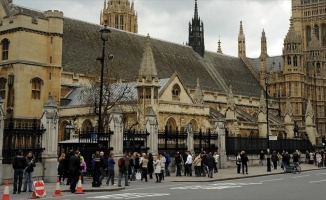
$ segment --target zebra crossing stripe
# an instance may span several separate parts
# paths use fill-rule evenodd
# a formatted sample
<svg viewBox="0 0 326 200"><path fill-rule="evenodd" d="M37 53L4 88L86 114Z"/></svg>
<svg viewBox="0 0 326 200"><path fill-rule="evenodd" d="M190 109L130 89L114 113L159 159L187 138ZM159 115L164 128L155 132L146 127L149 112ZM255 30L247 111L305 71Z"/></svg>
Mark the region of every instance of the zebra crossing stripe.
<svg viewBox="0 0 326 200"><path fill-rule="evenodd" d="M166 196L171 194L161 193L120 193L122 194L105 195L101 196L89 197L87 198L100 199L130 199L141 198L148 197L165 196Z"/></svg>

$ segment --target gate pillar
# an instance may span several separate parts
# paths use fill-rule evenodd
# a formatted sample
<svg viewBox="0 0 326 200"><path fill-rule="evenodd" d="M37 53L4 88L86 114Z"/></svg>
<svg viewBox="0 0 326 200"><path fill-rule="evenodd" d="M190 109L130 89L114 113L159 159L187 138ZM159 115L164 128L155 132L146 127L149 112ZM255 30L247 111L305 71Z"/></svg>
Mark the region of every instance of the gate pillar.
<svg viewBox="0 0 326 200"><path fill-rule="evenodd" d="M113 148L113 153L118 156L122 156L123 152L123 134L124 130L123 125L123 119L122 110L117 106L115 106L112 110L109 121L109 125L110 129L111 130L115 133L111 136L112 138L110 142Z"/></svg>
<svg viewBox="0 0 326 200"><path fill-rule="evenodd" d="M45 148L42 154L43 172L43 180L46 182L55 182L57 177L57 158L58 136L58 109L56 104L51 95L49 95L48 100L44 106L43 107L43 111L41 121L43 125L46 130L43 134L42 137L42 146Z"/></svg>
<svg viewBox="0 0 326 200"><path fill-rule="evenodd" d="M224 121L218 121L216 124L216 132L218 135L218 143L219 161L219 168L225 169L226 167L227 169L227 163L226 146L226 137L225 130Z"/></svg>
<svg viewBox="0 0 326 200"><path fill-rule="evenodd" d="M145 118L145 127L147 131L149 134L148 142L149 152L150 152L154 155L158 155L158 124L156 114L152 108L150 108Z"/></svg>
<svg viewBox="0 0 326 200"><path fill-rule="evenodd" d="M193 128L190 122L187 126L187 129L186 129L188 137L187 138L187 147L190 152L194 152L194 135Z"/></svg>

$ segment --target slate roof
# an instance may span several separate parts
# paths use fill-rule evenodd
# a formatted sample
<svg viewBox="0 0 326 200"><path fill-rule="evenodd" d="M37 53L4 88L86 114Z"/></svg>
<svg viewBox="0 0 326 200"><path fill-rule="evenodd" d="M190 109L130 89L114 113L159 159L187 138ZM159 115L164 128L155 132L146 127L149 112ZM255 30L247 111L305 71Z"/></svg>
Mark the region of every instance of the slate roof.
<svg viewBox="0 0 326 200"><path fill-rule="evenodd" d="M121 99L121 101L130 101L137 100L137 95L136 82L127 82L129 83L124 83L112 84L111 86L112 96L109 98L115 99L114 95L115 96L119 96L119 91L120 93L123 89L124 88L128 88L128 97L125 97L128 99ZM86 102L82 101L81 96L85 88L86 87L78 87L74 89L65 99L67 99L69 102L61 106L79 106L85 104L85 103ZM159 82L159 87L160 85L159 92L169 80L170 79L160 79Z"/></svg>
<svg viewBox="0 0 326 200"><path fill-rule="evenodd" d="M185 86L194 89L196 88L196 79L200 79L201 89L223 93L227 93L231 84L235 95L240 95L260 97L261 86L245 65L239 58L206 51L204 58L198 55L192 48L188 46L151 38L151 45L156 64L159 79L169 78L176 72ZM64 17L62 63L63 71L86 74L89 73L90 69L100 65L96 59L101 56L102 44L99 31L102 26L74 19ZM110 28L112 32L110 33L106 51L115 55L114 59L107 65L122 78L132 81L136 80L141 63L142 57L146 43L146 36L136 34ZM42 12L37 13L37 11L24 8L21 13L35 16L42 17Z"/></svg>
<svg viewBox="0 0 326 200"><path fill-rule="evenodd" d="M283 60L282 56L273 56L271 57L267 57L266 60L267 71L271 71L273 68L273 62L274 64L274 69L281 70L283 70ZM248 58L249 61L252 65L258 74L259 74L260 68L260 59L258 58Z"/></svg>

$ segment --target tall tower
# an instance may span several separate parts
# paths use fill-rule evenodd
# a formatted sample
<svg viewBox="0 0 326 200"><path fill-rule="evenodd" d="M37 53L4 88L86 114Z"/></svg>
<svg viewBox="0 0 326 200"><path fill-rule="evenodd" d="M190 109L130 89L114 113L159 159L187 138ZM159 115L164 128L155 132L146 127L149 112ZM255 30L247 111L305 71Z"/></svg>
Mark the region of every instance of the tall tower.
<svg viewBox="0 0 326 200"><path fill-rule="evenodd" d="M195 0L195 7L194 14L194 18L192 18L192 22L191 23L189 22L189 41L188 45L192 47L194 50L196 52L203 57L204 57L205 48L204 41L204 27L203 23L198 15L198 13L197 0Z"/></svg>
<svg viewBox="0 0 326 200"><path fill-rule="evenodd" d="M101 25L107 25L110 27L130 32L137 33L138 33L138 26L137 15L134 9L134 1L130 2L129 0L104 0L104 9L101 11L100 22Z"/></svg>
<svg viewBox="0 0 326 200"><path fill-rule="evenodd" d="M238 36L238 57L241 58L246 58L246 50L245 39L245 35L243 29L242 21L240 21L240 30Z"/></svg>
<svg viewBox="0 0 326 200"><path fill-rule="evenodd" d="M265 85L266 69L267 71L266 64L266 60L268 56L267 51L267 41L265 33L265 31L263 30L261 38L261 53L259 58L260 60L260 66L261 64L260 71L260 79L261 85Z"/></svg>
<svg viewBox="0 0 326 200"><path fill-rule="evenodd" d="M159 83L158 74L155 61L154 56L151 45L151 40L148 34L146 41L146 43L138 75L136 88L137 88L138 99L138 103L139 107L138 112L140 128L143 128L146 113L148 113L152 109L156 113L158 113L158 109L159 89Z"/></svg>

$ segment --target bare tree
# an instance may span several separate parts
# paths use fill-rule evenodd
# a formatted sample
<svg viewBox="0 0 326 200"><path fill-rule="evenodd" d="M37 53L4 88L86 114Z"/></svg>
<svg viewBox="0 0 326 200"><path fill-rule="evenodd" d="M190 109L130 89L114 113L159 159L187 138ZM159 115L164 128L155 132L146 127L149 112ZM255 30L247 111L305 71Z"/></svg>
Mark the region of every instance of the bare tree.
<svg viewBox="0 0 326 200"><path fill-rule="evenodd" d="M79 97L81 102L88 107L90 114L94 114L98 116L100 111L99 110L99 106L100 98L102 98L102 105L101 118L102 130L107 130L108 126L108 121L104 119L108 119L110 114L110 110L116 105L120 104L126 104L131 106L131 108L137 107L136 99L137 95L135 88L135 83L131 82L124 81L119 77L118 73L112 69L118 69L121 62L108 61L105 67L103 75L103 95L104 96L100 97L100 83L101 67L99 63L93 69L89 71L88 75L90 78L90 85L84 87ZM137 121L129 126L134 126L138 124L138 119ZM111 67L114 63L115 67Z"/></svg>

